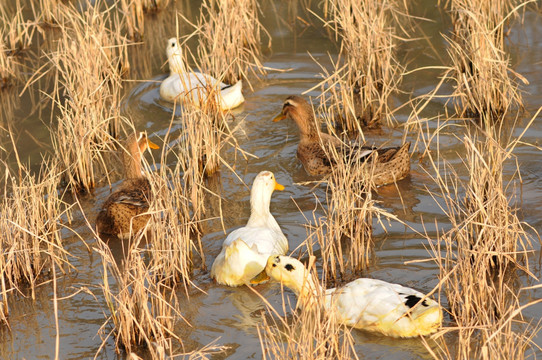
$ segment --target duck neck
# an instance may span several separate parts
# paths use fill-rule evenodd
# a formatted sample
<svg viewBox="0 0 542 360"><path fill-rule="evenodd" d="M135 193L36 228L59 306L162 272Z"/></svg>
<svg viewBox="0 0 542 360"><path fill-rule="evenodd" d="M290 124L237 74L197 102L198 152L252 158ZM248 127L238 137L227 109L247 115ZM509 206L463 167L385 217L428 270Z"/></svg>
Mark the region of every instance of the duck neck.
<svg viewBox="0 0 542 360"><path fill-rule="evenodd" d="M125 175L125 179L141 178L144 177L141 167L141 159L142 155L138 148L136 151L129 151L123 150L123 160Z"/></svg>
<svg viewBox="0 0 542 360"><path fill-rule="evenodd" d="M269 226L280 229L276 221L270 212L270 205L271 197L272 193L264 191L259 190L258 188L253 186L251 193L250 204L251 202L251 214L246 226L256 227L265 226Z"/></svg>
<svg viewBox="0 0 542 360"><path fill-rule="evenodd" d="M302 141L307 140L314 140L318 138L319 131L311 109L307 114L306 120L299 117L294 118L294 122L295 121L300 131L300 136Z"/></svg>
<svg viewBox="0 0 542 360"><path fill-rule="evenodd" d="M309 271L305 269L303 279L296 279L291 283L286 285L291 288L298 297L298 302L299 306L304 307L308 307L313 306L317 304L317 295L321 293L322 290L320 284L315 282Z"/></svg>

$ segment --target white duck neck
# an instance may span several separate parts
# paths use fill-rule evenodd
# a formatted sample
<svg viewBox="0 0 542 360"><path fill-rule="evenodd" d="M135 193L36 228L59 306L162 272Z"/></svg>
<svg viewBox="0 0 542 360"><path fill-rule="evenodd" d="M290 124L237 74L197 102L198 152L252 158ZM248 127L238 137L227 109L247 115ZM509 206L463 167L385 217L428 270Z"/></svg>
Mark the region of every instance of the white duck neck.
<svg viewBox="0 0 542 360"><path fill-rule="evenodd" d="M303 279L295 278L291 283L286 285L291 288L298 297L298 304L304 307L309 306L313 306L317 305L317 298L318 294L323 293L322 289L319 283L315 283L309 271L305 269L304 272Z"/></svg>
<svg viewBox="0 0 542 360"><path fill-rule="evenodd" d="M272 192L265 188L265 184L254 184L251 191L251 196L250 200L251 206L251 215L247 223L247 226L252 227L256 227L265 226L280 230L280 227L270 212L270 204Z"/></svg>

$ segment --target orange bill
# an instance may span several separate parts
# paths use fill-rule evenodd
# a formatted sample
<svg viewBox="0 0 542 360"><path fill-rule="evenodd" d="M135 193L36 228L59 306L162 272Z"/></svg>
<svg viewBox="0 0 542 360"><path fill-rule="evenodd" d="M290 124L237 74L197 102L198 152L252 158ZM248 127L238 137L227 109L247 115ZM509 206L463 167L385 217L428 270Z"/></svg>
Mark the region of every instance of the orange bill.
<svg viewBox="0 0 542 360"><path fill-rule="evenodd" d="M285 119L287 117L284 114L280 113L280 114L273 118L273 122L277 122Z"/></svg>
<svg viewBox="0 0 542 360"><path fill-rule="evenodd" d="M284 190L285 187L277 182L276 181L275 179L275 183L274 190L278 190L280 191Z"/></svg>

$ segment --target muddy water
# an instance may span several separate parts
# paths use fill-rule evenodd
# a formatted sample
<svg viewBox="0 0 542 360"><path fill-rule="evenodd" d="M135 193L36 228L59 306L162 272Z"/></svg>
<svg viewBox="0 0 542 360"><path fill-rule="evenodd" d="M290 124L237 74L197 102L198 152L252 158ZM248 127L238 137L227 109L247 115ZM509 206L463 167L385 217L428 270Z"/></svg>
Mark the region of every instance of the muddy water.
<svg viewBox="0 0 542 360"><path fill-rule="evenodd" d="M272 211L290 242L290 249L296 249L306 237L305 224L314 218L315 197L325 201L323 189L299 184L309 179L295 157L297 130L292 122L271 123L286 96L305 92L319 82L320 67L310 56L325 66L330 66L329 54L336 57L337 47L321 28L317 20L292 2L274 1L263 6L264 24L273 39L272 50L266 52L266 66L287 71L271 71L265 80L253 83L253 91L245 87L246 103L236 111L231 126L238 126L237 138L243 149L258 157L245 160L238 158L234 165L237 174L248 186L260 170L271 170L286 189L273 195ZM264 306L259 298L246 288L229 288L213 284L207 270L195 270L194 281L205 293L193 291L189 299L183 300L181 310L191 327L179 322L178 329L187 351L198 349L211 342L228 346L227 352L215 357L233 359L261 358L261 348L256 328L261 321L259 315ZM86 248L80 240L65 231L66 247L73 256L72 262L76 270L59 281L59 309L60 359L93 358L101 345L99 330L104 321L105 302L99 289L102 273L101 258ZM137 128L147 130L155 141L166 133L172 114L171 107L159 99L158 84L164 77L164 46L166 39L175 35L175 10L180 11L191 19L197 14L197 2L178 1L167 10L146 19L147 42L131 51L136 82L127 83L123 111L132 118ZM385 231L375 223L376 259L366 276L404 284L426 292L437 284L438 268L431 262L404 263L428 258L427 241L402 225L391 222ZM0 358L48 359L54 355L56 328L52 305L52 286L44 285L38 289L36 300L17 296L11 301L10 332L3 329L0 350ZM393 213L418 231L426 231L436 238L435 219L440 229L448 229L449 221L425 189L438 193L438 189L427 174L428 163L414 154L411 176L397 184L399 191L391 189L376 195L381 207ZM523 26L515 25L510 35L512 58L515 69L529 80L524 96L527 111L515 133L519 135L538 107L542 84L542 24L538 14L527 12ZM418 37L426 37L399 47L399 59L411 69L424 66L441 65L446 61L446 46L440 34L449 32L447 14L435 6L433 1L420 1L413 13L435 21L418 23ZM36 166L40 153L50 150L48 132L42 121L48 124L46 109L42 113L28 112L31 96L13 97L16 108L9 120L15 130L20 155ZM537 211L542 205L542 160L538 149L521 144L515 151L522 172L521 195L519 207L522 218L540 232L542 223ZM365 359L413 359L431 358L418 339L400 340L354 331L358 354ZM244 224L248 216L249 190L228 169L222 169L217 188L223 198L224 220L227 232ZM394 97L396 106L406 102L414 95L426 94L439 82L439 70L427 70L407 76L401 87L407 94ZM204 248L206 265L210 268L225 236L219 223L211 221L205 225ZM440 135L441 152L448 162L459 166L464 149L457 139L461 130L455 129ZM94 218L101 204L110 192L109 187L103 186L80 200L87 217ZM365 134L370 143L400 144L402 129L386 129ZM278 309L282 303L280 288L275 285L264 285L257 289ZM541 146L542 124L538 117L525 136L525 141ZM92 247L95 241L77 211L73 228ZM115 354L114 340L109 338L97 358L110 359L126 356ZM439 99L429 103L426 117L442 113L445 100ZM542 305L524 310L527 321L539 321ZM535 276L540 276L539 256L540 246L535 242L536 253L530 259ZM396 116L399 123L407 121L409 110L405 109ZM540 291L524 294L524 301L542 296ZM513 164L506 164L505 175L508 179L515 170ZM226 150L225 157L234 161L233 150ZM434 121L427 124L430 130L436 129L438 124ZM450 93L451 87L446 85L441 93ZM304 96L318 96L316 89ZM416 141L415 134L409 134L407 140ZM294 302L293 294L287 291L287 298ZM208 212L215 215L218 210L212 207ZM106 336L111 329L107 327L101 336ZM527 284L527 279L522 277L520 282ZM9 139L2 139L5 147ZM541 345L542 339L534 338Z"/></svg>

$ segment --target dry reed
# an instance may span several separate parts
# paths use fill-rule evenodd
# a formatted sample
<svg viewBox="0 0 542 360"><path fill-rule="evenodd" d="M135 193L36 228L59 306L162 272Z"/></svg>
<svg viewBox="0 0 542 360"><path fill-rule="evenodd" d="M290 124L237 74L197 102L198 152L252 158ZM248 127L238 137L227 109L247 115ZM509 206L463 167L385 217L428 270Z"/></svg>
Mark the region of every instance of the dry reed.
<svg viewBox="0 0 542 360"><path fill-rule="evenodd" d="M38 174L34 175L23 165L18 162L18 170L15 174L8 166L4 165L5 177L1 180L4 186L0 210L0 242L2 251L0 263L2 267L1 278L4 306L6 306L5 290L22 292L27 288L35 299L35 289L39 282L49 275L53 267L57 267L61 272L67 272L70 266L68 259L69 255L62 245L61 232L65 222L71 221L70 207L62 201L63 194L58 191L61 176L55 163L44 159L42 166Z"/></svg>
<svg viewBox="0 0 542 360"><path fill-rule="evenodd" d="M473 6L471 2L463 0L452 0L450 4L454 27L453 38L445 37L450 46L448 50L452 63L451 69L444 76L451 78L455 85L453 94L455 110L459 116L479 118L482 123L488 125L502 118L512 110L524 107L519 83L528 84L527 80L510 67L510 57L505 51L504 39L506 22L521 8L532 1L522 2L521 6L514 6L518 1L503 0L498 2L482 1Z"/></svg>
<svg viewBox="0 0 542 360"><path fill-rule="evenodd" d="M271 316L262 316L263 323L257 327L264 359L358 359L354 346L354 341L348 328L337 323L331 311L324 311L324 297L320 294L316 294L313 306L300 307L299 303L295 308L282 296L282 311L276 310L267 300L262 297ZM311 266L311 275L318 284L315 267ZM290 313L287 310L298 309ZM281 311L285 315L280 315Z"/></svg>
<svg viewBox="0 0 542 360"><path fill-rule="evenodd" d="M123 24L129 38L138 41L142 40L145 30L145 13L153 13L165 8L169 4L169 0L120 0L118 5L123 15Z"/></svg>
<svg viewBox="0 0 542 360"><path fill-rule="evenodd" d="M105 169L101 152L111 144L111 136L115 137L119 133L120 123L121 75L126 66L126 42L118 32L109 30L112 18L99 10L100 1L82 13L70 6L60 5L65 21L58 25L63 29L57 51L48 56L56 73L55 89L53 97L54 104L59 111L58 123L51 132L55 152L60 160L61 165L66 169L66 182L74 191L87 191L95 186L97 178Z"/></svg>
<svg viewBox="0 0 542 360"><path fill-rule="evenodd" d="M232 84L242 79L247 80L251 74L257 77L267 74L265 68L261 63L262 57L261 45L262 39L262 32L269 40L267 47L271 47L271 38L259 21L259 6L256 0L203 0L200 17L195 32L199 38L198 55L201 60L201 67L203 71L215 76L224 82Z"/></svg>
<svg viewBox="0 0 542 360"><path fill-rule="evenodd" d="M397 91L403 69L396 57L396 44L399 37L394 26L397 20L400 1L383 1L328 0L325 5L331 14L331 20L325 21L325 26L332 28L337 36L341 38L341 46L338 59L335 63L330 75L324 68L324 80L319 84L322 88L322 102L329 102L334 117L339 125L348 131L362 132L362 128L378 126L382 120L391 125L390 96Z"/></svg>
<svg viewBox="0 0 542 360"><path fill-rule="evenodd" d="M462 181L451 165L443 174L437 173L434 178L440 188L440 196L444 202L441 206L451 221L451 229L443 233L436 245L430 241L440 272L441 285L446 293L451 317L457 325L440 333L457 332L458 340L454 350L445 345L438 350L438 358L485 359L523 359L527 348L533 346L531 339L539 329L524 323L520 313L525 306L521 304L519 295L521 291L518 279L518 271L533 276L529 269L528 254L532 249L528 226L520 221L512 204L515 199L506 193L515 193L511 187L512 183L506 184L503 177L503 164L510 158L514 143L503 149L492 136L484 138L468 134L463 141L466 147L465 168L468 173L468 180ZM433 163L434 169L439 168Z"/></svg>
<svg viewBox="0 0 542 360"><path fill-rule="evenodd" d="M101 328L112 322L117 352L123 349L129 354L134 353L142 347L146 348L152 359L162 359L167 356L173 356L173 340L182 341L174 334L173 329L177 318L182 316L177 309L177 302L174 291L162 282L155 280L152 266L146 265L142 257L144 252L138 249L143 236L132 239L121 267L117 264L108 246L98 239L98 251L102 257L103 267L103 282L102 289L109 310L110 316ZM116 281L117 290L112 289L109 278L110 273Z"/></svg>
<svg viewBox="0 0 542 360"><path fill-rule="evenodd" d="M395 217L376 206L372 192L375 188L373 175L374 169L372 161L355 161L355 154L359 145L337 137L345 145L338 148L320 143L328 158L333 159L335 163L330 174L326 177L327 183L326 194L327 206L322 217L315 219L316 226L309 235L309 241L318 243L323 261L324 279L328 281L336 281L350 279L358 275L369 266L374 256L372 233L373 220L377 219L382 224L381 217ZM324 116L328 129L332 129L332 116L333 110L324 106L326 112ZM308 249L312 249L312 244L307 244Z"/></svg>

